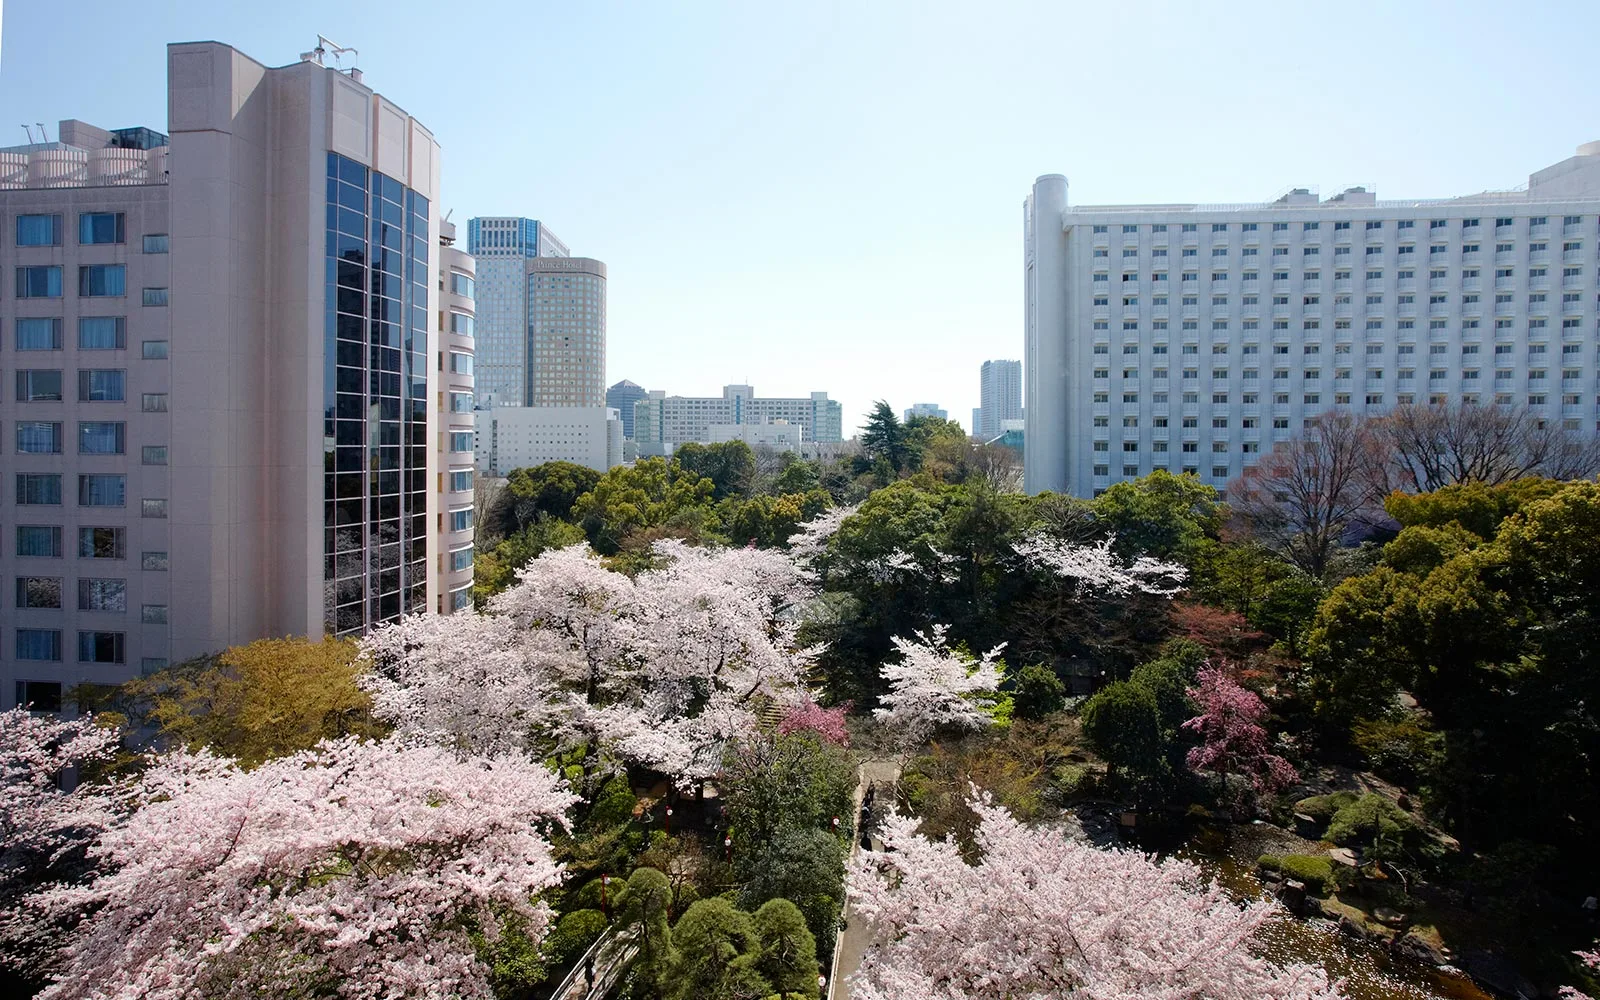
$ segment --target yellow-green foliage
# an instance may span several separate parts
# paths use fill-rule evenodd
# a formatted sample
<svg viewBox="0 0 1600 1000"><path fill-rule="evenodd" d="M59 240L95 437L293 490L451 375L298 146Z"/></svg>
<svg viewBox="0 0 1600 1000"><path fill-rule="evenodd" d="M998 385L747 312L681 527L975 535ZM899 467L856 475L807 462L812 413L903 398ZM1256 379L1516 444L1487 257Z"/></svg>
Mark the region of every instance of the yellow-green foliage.
<svg viewBox="0 0 1600 1000"><path fill-rule="evenodd" d="M1287 877L1304 883L1308 892L1320 896L1327 896L1337 888L1333 861L1326 856L1290 854L1286 855L1262 855L1258 860L1258 864L1265 869L1282 873Z"/></svg>

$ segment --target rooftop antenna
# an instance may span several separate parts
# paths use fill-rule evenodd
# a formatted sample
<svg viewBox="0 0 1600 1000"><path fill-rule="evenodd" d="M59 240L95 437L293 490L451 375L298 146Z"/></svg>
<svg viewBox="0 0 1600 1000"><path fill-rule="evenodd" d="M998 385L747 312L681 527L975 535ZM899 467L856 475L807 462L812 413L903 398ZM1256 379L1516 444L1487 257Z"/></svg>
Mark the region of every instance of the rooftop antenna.
<svg viewBox="0 0 1600 1000"><path fill-rule="evenodd" d="M23 127L27 135L29 145L33 145L35 141L31 131L31 126L24 123L18 127Z"/></svg>
<svg viewBox="0 0 1600 1000"><path fill-rule="evenodd" d="M320 55L326 51L332 53L338 70L345 71L342 65L342 59L345 54L358 55L358 50L352 47L344 47L319 34L316 52ZM358 75L360 71L352 65L349 72Z"/></svg>
<svg viewBox="0 0 1600 1000"><path fill-rule="evenodd" d="M44 123L40 122L35 123L40 129L41 142L49 142L48 137L48 133Z"/></svg>

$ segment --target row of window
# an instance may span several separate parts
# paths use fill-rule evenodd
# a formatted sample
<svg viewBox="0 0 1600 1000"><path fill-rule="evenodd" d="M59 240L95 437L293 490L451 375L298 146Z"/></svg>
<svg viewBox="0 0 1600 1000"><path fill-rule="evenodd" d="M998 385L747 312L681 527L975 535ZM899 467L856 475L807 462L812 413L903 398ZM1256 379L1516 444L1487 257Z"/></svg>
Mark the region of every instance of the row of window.
<svg viewBox="0 0 1600 1000"><path fill-rule="evenodd" d="M122 474L79 474L78 479L78 507L126 507L126 476ZM62 475L58 473L16 473L15 503L21 506L58 506L62 504ZM141 516L147 518L167 518L168 500L147 498L141 500Z"/></svg>
<svg viewBox="0 0 1600 1000"><path fill-rule="evenodd" d="M53 247L62 245L65 228L61 214L25 214L16 217L15 245L19 247ZM78 215L78 244L83 245L112 245L125 243L125 214L121 212L85 212ZM168 234L150 234L143 237L143 249L145 253L168 253Z"/></svg>
<svg viewBox="0 0 1600 1000"><path fill-rule="evenodd" d="M25 265L15 268L15 294L18 299L61 298L63 293L63 268L58 265ZM126 267L121 264L79 266L78 293L80 297L113 297L126 295ZM142 290L142 304L146 306L168 306L168 289L164 287L147 287Z"/></svg>
<svg viewBox="0 0 1600 1000"><path fill-rule="evenodd" d="M1382 354L1392 345L1399 355L1414 354L1417 345L1409 343L1395 345L1379 342L1365 344L1365 354L1370 355ZM1565 360L1580 360L1586 345L1579 343L1567 343L1562 345L1561 353ZM1542 360L1542 356L1550 353L1546 343L1531 343L1526 349L1531 360ZM1233 347L1231 341L1212 344L1209 354L1216 356L1228 355ZM1123 343L1121 354L1135 357L1141 353L1141 345L1136 342ZM1244 343L1239 353L1247 357L1260 355L1260 345L1256 343ZM1332 354L1338 355L1353 354L1353 343L1335 343ZM1308 356L1321 354L1322 345L1318 343L1304 343L1301 353ZM1514 354L1514 344L1495 344L1493 353L1498 356ZM1158 343L1151 346L1151 354L1157 357L1168 356L1169 344ZM1092 353L1097 356L1110 356L1109 343L1095 343ZM1288 344L1273 344L1273 356L1285 356L1291 353ZM1461 346L1461 354L1478 354L1481 344L1469 343ZM1447 344L1435 343L1429 345L1429 354L1447 354ZM1198 344L1183 344L1180 351L1184 355L1199 355ZM1368 330L1376 329L1369 324Z"/></svg>
<svg viewBox="0 0 1600 1000"><path fill-rule="evenodd" d="M15 659L26 661L62 662L62 632L57 629L17 628L15 640ZM93 663L120 664L125 662L125 633L109 631L86 631L78 631L78 663ZM160 608L160 624L166 621L165 606L150 606Z"/></svg>
<svg viewBox="0 0 1600 1000"><path fill-rule="evenodd" d="M81 316L77 321L77 347L81 350L120 350L126 348L126 318L122 316ZM14 320L14 348L18 351L44 351L61 350L63 346L62 319L58 317L24 317ZM158 351L161 358L166 357L166 341L144 341L144 353L147 358L152 357L152 351Z"/></svg>
<svg viewBox="0 0 1600 1000"><path fill-rule="evenodd" d="M77 556L82 559L119 560L126 558L126 528L121 526L79 526L78 531ZM18 525L16 529L16 553L18 557L33 558L63 558L63 528L58 525ZM141 554L141 568L146 571L165 572L168 568L168 553L163 551L146 551Z"/></svg>
<svg viewBox="0 0 1600 1000"><path fill-rule="evenodd" d="M77 582L77 610L89 612L127 613L127 580L118 578L79 578ZM63 610L63 582L60 577L16 577L15 605L18 610ZM165 624L166 605L144 605L142 620L149 624ZM159 621L151 620L159 616Z"/></svg>
<svg viewBox="0 0 1600 1000"><path fill-rule="evenodd" d="M79 421L78 426L78 455L126 455L126 426L124 422L98 421ZM63 453L63 422L39 421L17 421L16 426L16 453L21 454L41 454L58 455ZM167 448L163 445L142 446L142 464L152 466L167 466Z"/></svg>
<svg viewBox="0 0 1600 1000"><path fill-rule="evenodd" d="M1167 233L1169 224L1154 224L1143 226L1136 224L1122 224L1119 230L1126 235L1138 234L1141 230L1150 233ZM1363 225L1366 232L1380 231L1386 228L1386 220L1366 220ZM1460 229L1480 228L1482 221L1478 216L1460 219ZM1493 220L1496 230L1514 226L1517 220L1512 217L1498 217ZM1534 216L1527 219L1530 229L1549 225L1549 216ZM1428 221L1430 231L1450 228L1450 219L1433 219ZM1581 226L1584 217L1575 215L1563 216L1563 227ZM1231 227L1229 223L1212 223L1207 227L1211 233L1228 233ZM1395 228L1401 231L1414 229L1418 220L1396 220ZM1307 221L1300 224L1301 232L1320 231L1320 221ZM1271 222L1270 227L1273 232L1286 232L1292 227L1290 222ZM1332 228L1336 232L1352 229L1352 221L1333 221ZM1240 223L1239 232L1258 232L1261 223ZM1201 224L1190 223L1178 225L1181 232L1198 232ZM1108 234L1110 225L1098 224L1092 227L1093 234Z"/></svg>
<svg viewBox="0 0 1600 1000"><path fill-rule="evenodd" d="M82 402L124 402L126 395L126 369L77 369L77 401ZM63 369L18 369L15 373L16 397L18 402L63 402L64 382ZM168 395L164 393L143 393L140 398L143 412L167 412Z"/></svg>
<svg viewBox="0 0 1600 1000"><path fill-rule="evenodd" d="M1469 392L1453 398L1441 393L1428 396L1431 405L1455 401L1476 405L1480 400L1479 394ZM1214 392L1211 396L1211 406L1232 406L1230 392ZM1550 404L1546 393L1532 393L1527 398L1527 406L1542 407ZM1582 406L1584 397L1578 393L1566 393L1561 396L1562 406ZM1302 395L1302 404L1306 406L1322 405L1321 392L1309 392ZM1290 393L1278 392L1273 394L1273 405L1278 406L1292 406ZM1366 405L1387 405L1383 393L1368 393L1365 398ZM1259 393L1245 392L1239 401L1244 406L1258 405ZM1093 392L1092 401L1098 405L1109 405L1110 395L1107 391ZM1185 406L1198 406L1199 394L1194 392L1184 392L1181 399ZM1140 399L1138 392L1125 392L1122 396L1123 405L1139 405ZM1352 396L1347 392L1334 393L1334 404L1339 405L1350 405ZM1168 404L1168 394L1163 392L1152 393L1152 405L1163 406ZM1494 403L1502 405L1511 405L1514 401L1510 393L1496 393ZM1394 401L1400 405L1416 402L1414 394L1400 393ZM1468 381L1478 381L1478 373L1474 371ZM1600 407L1600 397L1595 404Z"/></svg>

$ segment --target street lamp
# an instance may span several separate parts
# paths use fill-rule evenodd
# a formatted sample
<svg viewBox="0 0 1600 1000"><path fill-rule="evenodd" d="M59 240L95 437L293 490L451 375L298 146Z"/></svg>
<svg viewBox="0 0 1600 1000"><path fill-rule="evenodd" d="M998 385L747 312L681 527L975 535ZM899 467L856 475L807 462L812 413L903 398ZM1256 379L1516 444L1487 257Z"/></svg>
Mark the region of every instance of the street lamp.
<svg viewBox="0 0 1600 1000"><path fill-rule="evenodd" d="M725 851L725 860L731 862L731 835L725 837L724 841Z"/></svg>
<svg viewBox="0 0 1600 1000"><path fill-rule="evenodd" d="M601 896L602 908L609 920L608 887L610 878L609 874L602 874L601 879L602 886L601 891Z"/></svg>
<svg viewBox="0 0 1600 1000"><path fill-rule="evenodd" d="M664 832L670 836L670 820L673 814L673 810L670 805L666 807L664 815Z"/></svg>

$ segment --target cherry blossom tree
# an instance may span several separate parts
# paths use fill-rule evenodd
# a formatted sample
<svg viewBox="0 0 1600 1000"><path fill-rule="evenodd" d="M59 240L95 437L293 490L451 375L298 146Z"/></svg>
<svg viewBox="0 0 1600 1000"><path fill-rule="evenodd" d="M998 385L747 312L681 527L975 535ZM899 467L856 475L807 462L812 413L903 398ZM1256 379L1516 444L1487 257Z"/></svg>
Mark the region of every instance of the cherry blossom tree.
<svg viewBox="0 0 1600 1000"><path fill-rule="evenodd" d="M1180 565L1143 555L1126 564L1112 550L1116 538L1110 537L1097 544L1080 544L1066 541L1041 532L1035 532L1025 537L1012 547L1026 565L1075 582L1081 587L1121 596L1136 591L1169 598L1179 591L1188 572Z"/></svg>
<svg viewBox="0 0 1600 1000"><path fill-rule="evenodd" d="M1218 887L1204 882L1196 865L1178 859L1156 861L1138 853L1101 849L1065 839L1053 829L1025 827L985 795L973 798L981 860L969 865L954 841L933 841L915 833L915 820L892 815L883 822L885 852L862 851L849 878L854 914L872 924L873 941L851 983L851 995L862 1000L1044 1000L1063 997L1091 997L1097 1000L1147 1000L1154 997L1217 1000L1338 1000L1341 991L1319 967L1275 964L1251 953L1252 936L1275 915L1276 906L1264 901L1236 904Z"/></svg>
<svg viewBox="0 0 1600 1000"><path fill-rule="evenodd" d="M183 751L157 758L138 786L139 809L105 831L91 852L110 872L87 885L49 889L37 899L45 909L90 914L66 941L63 963L42 998L135 997L166 1000L204 995L323 995L356 998L490 997L487 969L475 956L469 929L497 938L502 917L514 914L537 943L552 915L531 896L557 883L561 872L543 830L562 823L573 800L551 772L520 757L462 757L444 748L341 740L245 771L223 758Z"/></svg>
<svg viewBox="0 0 1600 1000"><path fill-rule="evenodd" d="M1597 942L1597 947L1591 951L1578 951L1574 953L1583 965L1600 974L1600 942ZM1589 995L1569 986L1561 987L1560 996L1565 1000L1594 1000Z"/></svg>
<svg viewBox="0 0 1600 1000"><path fill-rule="evenodd" d="M98 866L86 856L89 845L119 814L119 803L99 785L80 784L65 792L59 783L76 768L112 759L119 746L119 733L86 717L65 721L53 715L34 715L22 707L0 714L0 964L37 976L51 969L51 946L73 921L72 915L52 916L26 904L25 897L48 884L80 884L95 875Z"/></svg>
<svg viewBox="0 0 1600 1000"><path fill-rule="evenodd" d="M1237 774L1247 778L1256 795L1270 795L1296 782L1300 776L1287 760L1271 752L1268 732L1261 723L1269 712L1257 694L1237 684L1223 668L1207 666L1200 669L1198 687L1188 690L1189 697L1201 706L1201 714L1183 723L1183 728L1199 734L1203 742L1188 752L1186 762L1191 770L1212 772L1222 776L1225 784L1229 774ZM1239 804L1243 804L1242 789Z"/></svg>
<svg viewBox="0 0 1600 1000"><path fill-rule="evenodd" d="M849 734L844 721L852 703L847 702L833 708L823 708L810 700L790 709L779 722L778 732L785 735L802 730L810 730L829 743L842 747L849 747Z"/></svg>
<svg viewBox="0 0 1600 1000"><path fill-rule="evenodd" d="M918 745L938 727L981 728L991 721L986 710L995 703L993 695L1001 679L995 662L1003 648L1003 643L976 660L951 648L946 640L947 626L937 624L928 632L916 632L913 639L893 637L899 660L884 663L880 672L889 689L873 713L880 722L901 733L908 744Z"/></svg>
<svg viewBox="0 0 1600 1000"><path fill-rule="evenodd" d="M788 540L789 554L809 572L815 561L823 552L844 521L859 511L859 505L832 508L811 521L801 524Z"/></svg>

